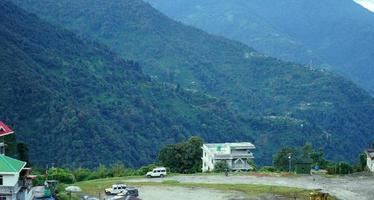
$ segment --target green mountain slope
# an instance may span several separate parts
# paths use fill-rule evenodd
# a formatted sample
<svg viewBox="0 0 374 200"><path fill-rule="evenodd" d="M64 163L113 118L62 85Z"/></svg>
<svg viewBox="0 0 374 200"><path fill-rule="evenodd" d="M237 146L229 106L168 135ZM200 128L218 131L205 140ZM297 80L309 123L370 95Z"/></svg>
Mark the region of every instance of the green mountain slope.
<svg viewBox="0 0 374 200"><path fill-rule="evenodd" d="M173 1L163 0L145 0L153 6L167 15L174 19L182 22L202 29L210 33L222 36L245 43L250 46L259 51L284 60L294 61L298 63L308 63L312 61L316 64L320 64L323 62L313 52L302 44L286 34L284 34L270 23L254 12L249 12L248 4L251 4L250 1L242 0L237 1L215 0L206 0L202 1L198 0L177 0Z"/></svg>
<svg viewBox="0 0 374 200"><path fill-rule="evenodd" d="M101 163L108 164L116 162L124 162L132 167L153 162L158 151L165 144L180 141L192 135L199 135L208 141L235 140L252 140L248 127L244 122L230 111L222 100L186 90L167 84L160 84L150 80L150 78L142 73L137 63L123 60L101 45L81 40L71 33L41 21L36 16L29 14L9 3L0 0L0 72L2 76L0 80L0 119L3 119L17 131L18 138L28 144L32 163L41 166L53 163L64 166L83 166L94 167Z"/></svg>
<svg viewBox="0 0 374 200"><path fill-rule="evenodd" d="M242 44L219 37L213 36L191 27L183 25L170 19L154 9L150 5L138 0L108 1L92 0L60 0L58 4L51 0L26 0L20 1L14 0L17 4L51 22L75 31L83 37L88 37L104 43L123 57L141 61L144 65L144 70L154 78L159 80L178 83L187 88L207 92L212 95L222 97L227 101L237 110L246 116L256 120L249 123L254 135L255 144L259 144L260 158L267 161L271 160L271 153L275 151L281 146L290 144L299 145L307 141L313 142L326 149L329 158L334 160L347 159L353 161L361 150L368 145L370 140L374 137L371 132L374 127L374 120L372 116L374 112L374 103L372 97L349 81L323 70L314 69L291 63L285 62L265 56Z"/></svg>
<svg viewBox="0 0 374 200"><path fill-rule="evenodd" d="M374 94L374 49L371 45L374 41L374 13L368 11L351 0L319 0L315 1L303 0L298 1L292 0L253 0L249 1L245 0L228 1L222 0L206 0L202 1L192 0L146 0L154 6L172 18L200 28L206 31L240 41L270 55L277 57L308 64L323 64L341 73L359 84L370 92Z"/></svg>

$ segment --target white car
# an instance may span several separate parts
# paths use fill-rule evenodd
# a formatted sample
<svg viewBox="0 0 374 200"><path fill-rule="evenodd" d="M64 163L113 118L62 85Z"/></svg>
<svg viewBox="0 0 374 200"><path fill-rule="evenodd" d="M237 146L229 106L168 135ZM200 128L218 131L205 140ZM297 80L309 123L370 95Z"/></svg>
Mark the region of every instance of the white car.
<svg viewBox="0 0 374 200"><path fill-rule="evenodd" d="M126 191L127 186L124 184L117 184L113 185L111 186L113 187L105 189L105 193L108 195L116 195L121 193L125 191Z"/></svg>
<svg viewBox="0 0 374 200"><path fill-rule="evenodd" d="M147 172L146 177L150 178L153 177L160 177L162 178L166 176L167 175L166 168L164 167L158 167L154 169L150 172Z"/></svg>

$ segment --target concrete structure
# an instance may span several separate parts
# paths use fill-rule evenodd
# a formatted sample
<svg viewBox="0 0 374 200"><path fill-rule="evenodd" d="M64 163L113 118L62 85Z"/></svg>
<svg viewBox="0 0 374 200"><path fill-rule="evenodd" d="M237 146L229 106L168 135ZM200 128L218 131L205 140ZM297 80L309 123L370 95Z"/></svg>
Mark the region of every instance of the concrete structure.
<svg viewBox="0 0 374 200"><path fill-rule="evenodd" d="M254 158L251 151L255 149L255 147L252 143L246 142L240 143L230 143L208 144L203 144L203 155L202 160L203 164L202 169L203 172L213 171L216 163L222 161L226 162L231 170L250 170L251 166L248 164L248 160Z"/></svg>
<svg viewBox="0 0 374 200"><path fill-rule="evenodd" d="M369 149L366 151L367 159L367 166L369 170L369 171L374 172L374 149Z"/></svg>

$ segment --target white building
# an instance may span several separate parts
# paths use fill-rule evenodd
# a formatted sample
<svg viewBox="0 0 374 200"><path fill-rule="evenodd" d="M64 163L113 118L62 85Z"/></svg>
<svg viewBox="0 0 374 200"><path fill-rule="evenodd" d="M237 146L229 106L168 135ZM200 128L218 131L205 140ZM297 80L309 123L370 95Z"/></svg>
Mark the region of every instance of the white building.
<svg viewBox="0 0 374 200"><path fill-rule="evenodd" d="M26 163L6 156L4 155L0 155L0 200L33 200L32 185L32 180L29 176L30 169L25 167Z"/></svg>
<svg viewBox="0 0 374 200"><path fill-rule="evenodd" d="M248 164L248 160L254 158L251 151L255 149L255 147L252 143L246 142L240 143L229 143L207 144L203 144L202 171L204 172L213 171L216 163L221 161L225 161L228 165L231 170L250 170L251 166Z"/></svg>
<svg viewBox="0 0 374 200"><path fill-rule="evenodd" d="M13 134L13 131L6 125L0 121L0 200L33 200L32 183L32 179L33 177L29 175L31 169L25 167L27 162L20 161L9 157L5 155L5 145L3 136Z"/></svg>
<svg viewBox="0 0 374 200"><path fill-rule="evenodd" d="M367 157L367 165L368 169L372 172L374 172L374 149L370 149L366 151Z"/></svg>

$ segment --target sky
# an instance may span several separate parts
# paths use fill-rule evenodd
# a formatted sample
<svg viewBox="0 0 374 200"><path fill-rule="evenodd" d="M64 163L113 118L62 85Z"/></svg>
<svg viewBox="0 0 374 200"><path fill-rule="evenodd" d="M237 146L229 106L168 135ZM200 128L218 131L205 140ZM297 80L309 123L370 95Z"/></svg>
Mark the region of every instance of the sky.
<svg viewBox="0 0 374 200"><path fill-rule="evenodd" d="M353 0L369 10L373 12L374 12L374 0Z"/></svg>

